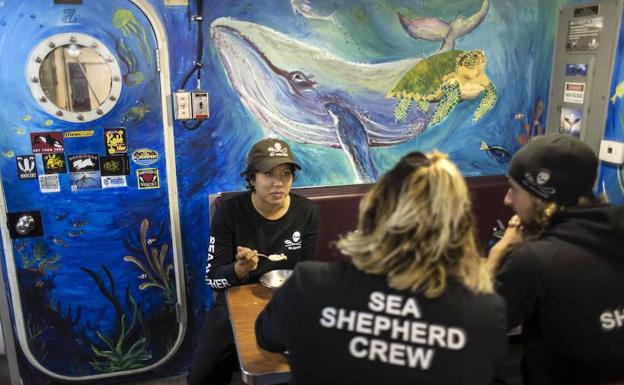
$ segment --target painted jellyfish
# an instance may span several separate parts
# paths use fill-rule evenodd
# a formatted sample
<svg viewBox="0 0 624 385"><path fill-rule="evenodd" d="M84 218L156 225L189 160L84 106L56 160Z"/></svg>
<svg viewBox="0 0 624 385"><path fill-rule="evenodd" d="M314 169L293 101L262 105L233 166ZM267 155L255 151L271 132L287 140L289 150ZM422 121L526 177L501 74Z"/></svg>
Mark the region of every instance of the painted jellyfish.
<svg viewBox="0 0 624 385"><path fill-rule="evenodd" d="M144 28L143 27L134 16L130 10L123 8L116 10L113 16L113 24L116 28L121 30L126 38L131 38L133 35L136 40L137 45L139 49L145 56L149 64L151 64L151 55L148 48L147 36Z"/></svg>
<svg viewBox="0 0 624 385"><path fill-rule="evenodd" d="M126 67L126 74L122 76L125 83L130 86L134 86L139 85L143 82L144 78L144 74L137 69L137 61L134 55L131 50L126 43L124 38L120 38L116 43L116 51L120 57L121 61Z"/></svg>

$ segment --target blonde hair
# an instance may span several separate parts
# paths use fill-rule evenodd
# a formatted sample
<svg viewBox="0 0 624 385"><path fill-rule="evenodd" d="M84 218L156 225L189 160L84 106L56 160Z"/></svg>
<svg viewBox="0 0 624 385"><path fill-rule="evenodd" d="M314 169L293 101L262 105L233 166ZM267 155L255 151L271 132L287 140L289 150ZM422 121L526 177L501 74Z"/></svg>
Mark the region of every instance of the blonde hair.
<svg viewBox="0 0 624 385"><path fill-rule="evenodd" d="M390 288L420 292L430 298L440 296L445 290L449 279L455 279L475 292L492 292L491 279L481 263L474 235L474 223L469 192L464 179L455 165L447 159L447 155L437 152L429 154L414 152L403 157L395 167L383 176L371 191L365 196L360 204L358 228L336 242L342 253L351 257L355 266L366 273L386 276Z"/></svg>

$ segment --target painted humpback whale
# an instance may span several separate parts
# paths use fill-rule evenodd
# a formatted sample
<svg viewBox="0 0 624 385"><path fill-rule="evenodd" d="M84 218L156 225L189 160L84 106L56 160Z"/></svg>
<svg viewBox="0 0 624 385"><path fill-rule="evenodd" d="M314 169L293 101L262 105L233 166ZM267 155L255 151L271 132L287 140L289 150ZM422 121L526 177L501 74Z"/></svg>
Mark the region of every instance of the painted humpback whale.
<svg viewBox="0 0 624 385"><path fill-rule="evenodd" d="M370 147L398 144L416 138L428 125L431 117L418 109L412 109L406 119L399 122L395 120L393 112L396 100L386 98L386 93L422 58L413 58L392 62L370 64L345 61L322 49L297 40L262 25L229 18L218 18L211 25L211 33L231 85L247 109L264 128L278 135L298 142L338 148L344 151L352 165L358 180L364 182L374 182L379 174L373 162Z"/></svg>

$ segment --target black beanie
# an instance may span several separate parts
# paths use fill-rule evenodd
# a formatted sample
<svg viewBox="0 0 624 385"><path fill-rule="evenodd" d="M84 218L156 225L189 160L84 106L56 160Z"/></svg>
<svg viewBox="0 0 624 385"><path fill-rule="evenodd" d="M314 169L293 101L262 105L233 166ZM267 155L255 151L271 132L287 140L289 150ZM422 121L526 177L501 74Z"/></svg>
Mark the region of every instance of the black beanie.
<svg viewBox="0 0 624 385"><path fill-rule="evenodd" d="M535 137L515 154L509 165L509 177L518 183L527 191L543 201L552 202L565 206L575 206L581 196L592 196L594 184L597 175L598 159L590 147L582 141L569 135L552 134Z"/></svg>

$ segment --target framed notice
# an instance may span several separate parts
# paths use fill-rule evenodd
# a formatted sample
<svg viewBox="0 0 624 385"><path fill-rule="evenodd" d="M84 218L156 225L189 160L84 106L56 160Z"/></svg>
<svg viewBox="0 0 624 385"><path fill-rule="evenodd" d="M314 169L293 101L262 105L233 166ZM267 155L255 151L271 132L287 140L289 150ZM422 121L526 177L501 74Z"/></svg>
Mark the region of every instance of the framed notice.
<svg viewBox="0 0 624 385"><path fill-rule="evenodd" d="M583 104L584 100L584 94L586 86L585 83L571 82L566 82L564 89L563 102L568 103L579 104Z"/></svg>

